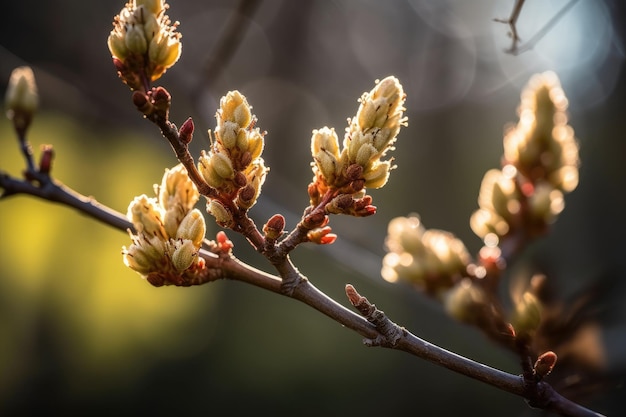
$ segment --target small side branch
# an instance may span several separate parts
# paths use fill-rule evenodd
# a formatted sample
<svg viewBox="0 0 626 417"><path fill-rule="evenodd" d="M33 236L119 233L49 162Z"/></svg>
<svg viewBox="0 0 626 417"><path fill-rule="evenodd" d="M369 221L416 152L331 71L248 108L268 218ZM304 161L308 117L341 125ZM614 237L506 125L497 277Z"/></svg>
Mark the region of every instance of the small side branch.
<svg viewBox="0 0 626 417"><path fill-rule="evenodd" d="M360 295L352 285L347 284L345 288L346 294L352 305L370 322L374 325L380 334L373 339L368 338L364 339L364 344L369 347L376 346L391 347L395 347L400 339L407 334L406 330L400 327L389 319L384 312L378 309L364 297Z"/></svg>

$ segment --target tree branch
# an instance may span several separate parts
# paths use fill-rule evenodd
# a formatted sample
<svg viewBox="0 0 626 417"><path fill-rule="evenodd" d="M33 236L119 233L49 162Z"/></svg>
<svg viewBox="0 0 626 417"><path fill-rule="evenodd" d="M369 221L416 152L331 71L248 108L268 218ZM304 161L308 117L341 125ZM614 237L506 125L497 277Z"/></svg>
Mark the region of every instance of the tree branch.
<svg viewBox="0 0 626 417"><path fill-rule="evenodd" d="M360 299L361 305L360 311L369 313L369 319L353 312L331 298L317 288L306 279L302 279L290 294L285 293L282 279L254 268L242 262L233 256L221 257L204 249L199 252L206 262L207 268L220 268L221 272L217 277L244 282L275 293L295 299L315 309L340 324L356 332L365 338L366 344L372 346L376 345L403 351L443 367L526 399L530 405L574 417L601 416L601 415L574 403L561 396L548 384L542 381L536 384L536 388L531 392L521 376L513 375L474 361L427 342L402 328L396 340L392 343L387 343L390 334L384 327L399 328L363 297L350 285L353 290L351 301ZM59 203L73 208L103 223L123 231L132 228L132 224L122 214L72 190L61 184L52 180L40 186L14 178L0 171L0 187L4 190L3 197L13 195L24 194ZM383 343L367 343L367 341L378 341ZM377 320L372 320L372 316L378 316Z"/></svg>

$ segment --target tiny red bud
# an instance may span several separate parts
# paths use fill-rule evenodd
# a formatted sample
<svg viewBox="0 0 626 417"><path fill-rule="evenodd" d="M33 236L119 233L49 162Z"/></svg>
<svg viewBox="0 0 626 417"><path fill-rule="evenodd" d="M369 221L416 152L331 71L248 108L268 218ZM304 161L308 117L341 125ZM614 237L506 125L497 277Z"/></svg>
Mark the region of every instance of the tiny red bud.
<svg viewBox="0 0 626 417"><path fill-rule="evenodd" d="M159 86L159 87L154 88L152 92L153 98L155 102L168 102L171 100L171 96L167 90L163 87Z"/></svg>
<svg viewBox="0 0 626 417"><path fill-rule="evenodd" d="M40 173L48 175L50 172L52 166L52 162L54 157L54 151L51 145L42 145L42 152L40 160L39 169Z"/></svg>
<svg viewBox="0 0 626 417"><path fill-rule="evenodd" d="M329 233L320 238L320 243L323 244L331 244L335 242L337 238L337 235L335 234Z"/></svg>
<svg viewBox="0 0 626 417"><path fill-rule="evenodd" d="M256 191L252 185L249 184L242 188L238 195L238 198L245 203L248 202L252 201L255 197L256 195Z"/></svg>
<svg viewBox="0 0 626 417"><path fill-rule="evenodd" d="M317 211L316 212L306 215L302 222L305 228L309 229L313 229L322 226L328 222L328 218L323 212Z"/></svg>
<svg viewBox="0 0 626 417"><path fill-rule="evenodd" d="M359 179L361 179L363 174L363 168L361 165L357 164L353 164L349 165L346 171L346 176L348 180L353 181Z"/></svg>
<svg viewBox="0 0 626 417"><path fill-rule="evenodd" d="M364 188L365 182L365 180L363 179L355 179L357 180L353 180L350 184L350 189L352 193L356 193L360 191Z"/></svg>
<svg viewBox="0 0 626 417"><path fill-rule="evenodd" d="M132 100L137 109L144 114L149 114L153 107L148 98L146 94L140 91L134 91L132 94Z"/></svg>
<svg viewBox="0 0 626 417"><path fill-rule="evenodd" d="M191 117L189 117L182 125L179 130L179 138L181 142L185 144L189 144L192 140L194 129L194 125L193 121Z"/></svg>
<svg viewBox="0 0 626 417"><path fill-rule="evenodd" d="M537 360L534 365L534 372L536 376L542 378L550 374L556 364L557 360L557 356L553 351L548 351L539 356Z"/></svg>
<svg viewBox="0 0 626 417"><path fill-rule="evenodd" d="M169 115L168 115L170 107L171 101L171 97L168 91L160 86L152 89L152 97L154 106L157 111L157 115L164 119L168 119Z"/></svg>
<svg viewBox="0 0 626 417"><path fill-rule="evenodd" d="M279 214L274 214L263 227L263 231L265 234L266 238L272 239L276 239L282 235L285 225L285 217Z"/></svg>
<svg viewBox="0 0 626 417"><path fill-rule="evenodd" d="M244 173L240 171L236 171L235 174L233 181L234 181L235 185L239 188L245 187L247 184L247 179Z"/></svg>
<svg viewBox="0 0 626 417"><path fill-rule="evenodd" d="M248 151L246 151L241 155L240 159L240 163L241 167L247 167L252 161L252 154Z"/></svg>
<svg viewBox="0 0 626 417"><path fill-rule="evenodd" d="M231 251L234 246L233 242L229 239L224 231L219 231L216 236L216 241L218 245L219 250L223 252L228 253Z"/></svg>
<svg viewBox="0 0 626 417"><path fill-rule="evenodd" d="M159 273L158 272L155 272L148 274L146 278L149 283L154 286L157 287L163 286L165 284L165 280L163 276Z"/></svg>

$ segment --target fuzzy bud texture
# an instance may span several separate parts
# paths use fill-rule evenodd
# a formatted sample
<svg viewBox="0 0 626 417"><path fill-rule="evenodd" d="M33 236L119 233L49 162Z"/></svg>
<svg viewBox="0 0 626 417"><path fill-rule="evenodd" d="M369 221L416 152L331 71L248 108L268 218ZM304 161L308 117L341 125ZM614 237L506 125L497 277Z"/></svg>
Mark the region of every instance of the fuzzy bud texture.
<svg viewBox="0 0 626 417"><path fill-rule="evenodd" d="M524 233L533 236L542 234L564 208L564 194L573 191L578 183L578 147L573 130L568 124L566 109L568 102L556 75L551 72L534 75L522 93L518 124L507 132L504 138L504 154L502 170L491 170L486 173L482 182L478 200L479 208L472 216L470 223L473 231L479 236L484 238L491 234L501 237L517 232L521 226L525 228Z"/></svg>
<svg viewBox="0 0 626 417"><path fill-rule="evenodd" d="M188 176L184 167L180 164L173 168L166 170L160 185L155 186L156 198L143 195L135 198L129 206L127 217L133 223L136 233L131 235L132 243L128 248L124 247L122 252L125 264L142 275L155 285L191 285L197 275L201 273L204 267L203 260L197 256L206 232L205 220L198 209L193 208L199 199L198 190Z"/></svg>
<svg viewBox="0 0 626 417"><path fill-rule="evenodd" d="M198 162L199 171L207 183L218 191L219 199L213 197L207 204L207 211L216 218L217 223L224 227L231 227L233 219L232 209L248 210L255 204L259 196L268 171L261 156L264 146L264 137L265 133L254 127L256 120L246 99L239 91L231 91L220 100L220 108L216 113L217 124L211 149L207 152L203 151Z"/></svg>
<svg viewBox="0 0 626 417"><path fill-rule="evenodd" d="M179 22L172 23L165 13L169 6L162 0L133 0L128 2L118 15L114 17L113 28L109 36L107 43L121 78L133 90L144 90L147 83L157 80L178 60L181 54L182 46L180 41L181 35L176 30Z"/></svg>
<svg viewBox="0 0 626 417"><path fill-rule="evenodd" d="M451 287L463 277L470 260L469 254L463 243L451 233L434 229L426 230L417 216L395 218L389 223L386 244L388 252L383 259L382 275L388 282L405 281L413 284L432 295L439 295L442 291Z"/></svg>
<svg viewBox="0 0 626 417"><path fill-rule="evenodd" d="M395 77L389 76L381 81L368 93L364 93L360 99L360 105L356 115L350 119L343 142L343 148L339 150L339 139L334 129L326 127L312 131L311 150L314 161L312 165L314 174L313 182L309 189L311 204L315 205L328 190L336 190L349 194L357 193L364 188L380 188L386 184L390 170L394 168L390 161L380 161L393 146L401 126L406 126L406 119L403 115L404 109L405 94L401 85Z"/></svg>

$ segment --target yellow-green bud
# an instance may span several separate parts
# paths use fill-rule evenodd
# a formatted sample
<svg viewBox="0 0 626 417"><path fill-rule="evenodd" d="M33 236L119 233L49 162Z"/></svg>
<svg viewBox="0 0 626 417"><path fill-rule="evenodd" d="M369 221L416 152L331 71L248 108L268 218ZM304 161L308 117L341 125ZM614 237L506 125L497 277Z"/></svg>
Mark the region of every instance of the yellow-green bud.
<svg viewBox="0 0 626 417"><path fill-rule="evenodd" d="M129 52L125 42L125 37L120 34L121 33L116 33L112 32L107 41L108 47L112 55L112 56L124 61L127 56Z"/></svg>
<svg viewBox="0 0 626 417"><path fill-rule="evenodd" d="M214 168L210 161L210 156L203 151L202 152L198 162L198 169L203 178L211 187L216 188L220 188L224 183L224 178L219 175Z"/></svg>
<svg viewBox="0 0 626 417"><path fill-rule="evenodd" d="M227 149L231 149L235 147L237 143L238 137L240 131L239 127L235 122L231 121L226 121L215 130L223 146Z"/></svg>
<svg viewBox="0 0 626 417"><path fill-rule="evenodd" d="M126 46L130 52L140 55L147 53L148 44L142 29L139 25L133 25L128 27L126 32L125 41Z"/></svg>
<svg viewBox="0 0 626 417"><path fill-rule="evenodd" d="M220 226L228 228L232 226L234 221L232 213L221 203L217 200L211 199L207 205L207 209L209 213L215 217L216 221Z"/></svg>
<svg viewBox="0 0 626 417"><path fill-rule="evenodd" d="M36 111L38 104L38 94L33 71L30 67L24 66L16 68L12 72L9 81L5 98L5 104L6 108L10 113L8 118L12 118L15 113L25 113L31 116Z"/></svg>
<svg viewBox="0 0 626 417"><path fill-rule="evenodd" d="M454 318L464 323L473 324L480 322L484 318L486 303L485 296L481 288L473 284L470 280L466 278L461 281L450 290L446 295L444 301L445 310Z"/></svg>
<svg viewBox="0 0 626 417"><path fill-rule="evenodd" d="M138 233L144 233L151 236L159 236L165 238L166 234L163 226L162 213L161 209L157 203L155 198L148 198L145 194L137 197L130 203L127 214L127 217L132 223Z"/></svg>
<svg viewBox="0 0 626 417"><path fill-rule="evenodd" d="M262 153L264 146L264 140L263 136L258 129L253 129L247 137L248 143L247 149L251 155L251 159L254 160L260 157Z"/></svg>
<svg viewBox="0 0 626 417"><path fill-rule="evenodd" d="M527 334L536 330L539 326L541 322L541 311L542 307L540 301L530 292L525 292L519 301L515 303L515 308L511 322L511 323L518 334Z"/></svg>
<svg viewBox="0 0 626 417"><path fill-rule="evenodd" d="M316 129L312 131L311 146L311 151L313 156L317 155L321 151L325 151L329 153L339 159L339 143L337 135L333 128L324 127L320 129Z"/></svg>
<svg viewBox="0 0 626 417"><path fill-rule="evenodd" d="M234 176L234 170L231 159L224 153L213 153L210 158L209 162L215 171L221 178L228 179L232 179Z"/></svg>
<svg viewBox="0 0 626 417"><path fill-rule="evenodd" d="M336 176L337 160L333 155L328 152L324 151L320 151L317 155L314 156L317 166L319 169L327 184L332 184L335 180Z"/></svg>
<svg viewBox="0 0 626 417"><path fill-rule="evenodd" d="M171 255L171 260L174 267L178 272L182 272L190 267L197 256L197 249L191 240L177 240L174 244L174 249Z"/></svg>
<svg viewBox="0 0 626 417"><path fill-rule="evenodd" d="M387 183L389 176L390 171L392 167L390 161L380 161L375 163L372 167L364 172L363 177L365 180L365 187L377 189L383 187Z"/></svg>
<svg viewBox="0 0 626 417"><path fill-rule="evenodd" d="M185 213L180 205L176 205L165 211L163 215L163 226L168 238L172 238L176 236L179 225L185 216Z"/></svg>
<svg viewBox="0 0 626 417"><path fill-rule="evenodd" d="M199 201L199 193L195 185L188 176L187 171L181 163L174 167L165 171L161 184L158 188L158 197L160 205L167 210L175 205L179 205L183 208L185 212L191 209Z"/></svg>
<svg viewBox="0 0 626 417"><path fill-rule="evenodd" d="M206 230L206 226L204 218L198 209L192 209L183 219L180 224L176 233L176 239L182 239L191 240L196 247L200 247L205 236Z"/></svg>
<svg viewBox="0 0 626 417"><path fill-rule="evenodd" d="M161 39L166 38L165 33L160 30L161 26L158 20L156 15L151 13L147 13L145 8L145 6L141 12L143 16L143 23L142 25L145 38L150 44L149 49L152 49L153 41L156 40L158 44L161 40ZM154 60L151 55L151 60Z"/></svg>
<svg viewBox="0 0 626 417"><path fill-rule="evenodd" d="M244 102L239 105L234 109L233 114L233 118L235 122L242 128L247 128L250 124L252 119L252 115L248 104L244 99Z"/></svg>
<svg viewBox="0 0 626 417"><path fill-rule="evenodd" d="M355 160L355 164L356 163L364 167L368 166L373 156L377 154L377 149L373 145L369 144L363 144L358 150Z"/></svg>
<svg viewBox="0 0 626 417"><path fill-rule="evenodd" d="M218 124L228 121L235 122L240 127L247 127L250 122L250 118L246 118L246 113L244 109L237 109L242 105L249 108L249 106L244 96L239 91L235 90L233 91L229 91L220 101L220 112L218 112ZM244 125L239 124L239 122L245 122L246 120L248 124Z"/></svg>

